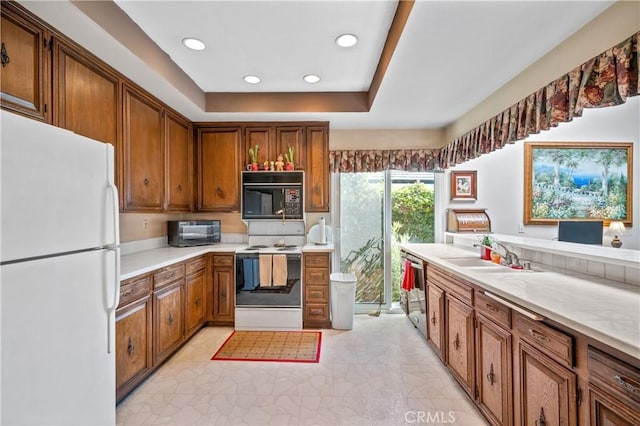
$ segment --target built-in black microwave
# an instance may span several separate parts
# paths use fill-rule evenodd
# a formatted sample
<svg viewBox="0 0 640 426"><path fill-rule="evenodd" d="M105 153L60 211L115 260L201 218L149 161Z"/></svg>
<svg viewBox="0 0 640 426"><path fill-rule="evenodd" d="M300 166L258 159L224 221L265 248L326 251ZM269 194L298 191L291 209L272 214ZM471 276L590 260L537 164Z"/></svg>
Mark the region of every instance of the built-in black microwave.
<svg viewBox="0 0 640 426"><path fill-rule="evenodd" d="M298 220L303 219L304 206L303 199L303 182L304 176L302 171L269 172L257 171L242 172L242 219L250 220L269 219Z"/></svg>
<svg viewBox="0 0 640 426"><path fill-rule="evenodd" d="M220 243L221 239L221 225L220 220L196 220L192 221L168 221L168 244L172 246L181 247L186 247Z"/></svg>

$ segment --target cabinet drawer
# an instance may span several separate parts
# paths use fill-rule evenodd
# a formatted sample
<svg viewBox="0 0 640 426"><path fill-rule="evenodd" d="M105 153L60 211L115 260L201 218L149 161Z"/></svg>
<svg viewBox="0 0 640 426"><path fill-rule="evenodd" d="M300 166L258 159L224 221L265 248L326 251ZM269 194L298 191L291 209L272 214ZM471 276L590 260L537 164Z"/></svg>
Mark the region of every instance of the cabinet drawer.
<svg viewBox="0 0 640 426"><path fill-rule="evenodd" d="M304 310L304 316L305 320L314 321L327 321L329 318L329 308L328 304L306 304Z"/></svg>
<svg viewBox="0 0 640 426"><path fill-rule="evenodd" d="M328 286L309 286L308 284L305 288L305 303L328 303L329 299L329 290Z"/></svg>
<svg viewBox="0 0 640 426"><path fill-rule="evenodd" d="M123 281L120 288L120 297L119 306L123 306L149 294L152 286L152 275L146 275L141 277L137 277Z"/></svg>
<svg viewBox="0 0 640 426"><path fill-rule="evenodd" d="M154 289L157 289L167 285L168 284L184 277L184 264L180 263L181 264L174 265L155 271L153 275Z"/></svg>
<svg viewBox="0 0 640 426"><path fill-rule="evenodd" d="M233 266L234 258L234 256L226 256L214 255L213 258L213 266Z"/></svg>
<svg viewBox="0 0 640 426"><path fill-rule="evenodd" d="M304 275L304 281L305 285L328 286L329 280L329 272L328 268L305 268Z"/></svg>
<svg viewBox="0 0 640 426"><path fill-rule="evenodd" d="M640 369L634 367L621 361L614 357L590 346L588 348L588 369L589 381L594 383L609 391L616 397L622 397L640 404Z"/></svg>
<svg viewBox="0 0 640 426"><path fill-rule="evenodd" d="M305 254L304 259L305 267L329 268L329 254Z"/></svg>
<svg viewBox="0 0 640 426"><path fill-rule="evenodd" d="M475 305L476 311L500 325L508 329L511 329L511 309L501 304L479 292L476 293Z"/></svg>
<svg viewBox="0 0 640 426"><path fill-rule="evenodd" d="M553 329L540 322L536 322L528 319L518 314L514 314L514 327L519 333L521 338L540 350L561 364L569 368L573 368L573 357L574 353L573 342L573 338L559 331Z"/></svg>
<svg viewBox="0 0 640 426"><path fill-rule="evenodd" d="M187 276L188 275L189 275L200 270L204 269L206 265L206 260L204 256L202 256L195 259L186 262L185 267Z"/></svg>
<svg viewBox="0 0 640 426"><path fill-rule="evenodd" d="M428 264L426 271L427 281L435 283L446 292L453 295L461 301L469 305L473 305L473 288L452 274L441 270Z"/></svg>

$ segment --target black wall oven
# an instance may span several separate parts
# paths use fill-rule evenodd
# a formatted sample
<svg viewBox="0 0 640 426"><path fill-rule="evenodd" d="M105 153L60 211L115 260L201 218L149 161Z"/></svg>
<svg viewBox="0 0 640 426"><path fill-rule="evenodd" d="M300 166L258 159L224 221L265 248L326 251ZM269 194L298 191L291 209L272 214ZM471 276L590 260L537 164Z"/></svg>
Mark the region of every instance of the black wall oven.
<svg viewBox="0 0 640 426"><path fill-rule="evenodd" d="M256 171L252 172L242 172L242 219L248 220L269 219L283 219L298 220L303 219L304 204L303 199L303 172L299 171L277 172L265 172Z"/></svg>

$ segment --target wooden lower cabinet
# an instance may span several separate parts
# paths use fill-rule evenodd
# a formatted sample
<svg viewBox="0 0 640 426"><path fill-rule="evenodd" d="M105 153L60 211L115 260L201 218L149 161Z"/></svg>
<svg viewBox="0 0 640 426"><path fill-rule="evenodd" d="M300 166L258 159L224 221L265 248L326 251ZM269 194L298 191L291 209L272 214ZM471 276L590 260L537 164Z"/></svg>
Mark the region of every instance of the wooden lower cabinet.
<svg viewBox="0 0 640 426"><path fill-rule="evenodd" d="M612 425L621 426L635 426L640 425L640 412L623 403L606 392L594 385L590 383L589 388L590 420L590 424L596 426L608 426Z"/></svg>
<svg viewBox="0 0 640 426"><path fill-rule="evenodd" d="M564 367L520 338L517 349L518 357L519 391L518 395L520 408L521 425L572 425L577 424L576 379L576 373Z"/></svg>
<svg viewBox="0 0 640 426"><path fill-rule="evenodd" d="M203 263L201 268L187 274L185 281L185 294L186 298L185 315L185 336L188 337L195 333L205 321L206 282L206 270Z"/></svg>
<svg viewBox="0 0 640 426"><path fill-rule="evenodd" d="M476 400L480 409L488 420L494 425L513 425L512 378L512 339L510 331L495 324L490 320L478 314L476 333L476 383L477 389Z"/></svg>
<svg viewBox="0 0 640 426"><path fill-rule="evenodd" d="M152 314L151 299L148 295L136 301L118 309L116 313L116 401L120 401L152 371Z"/></svg>
<svg viewBox="0 0 640 426"><path fill-rule="evenodd" d="M235 314L235 286L234 259L234 255L213 255L213 292L212 315L212 321L218 324L233 325Z"/></svg>
<svg viewBox="0 0 640 426"><path fill-rule="evenodd" d="M445 294L445 304L446 308L445 312L446 320L445 324L447 344L447 364L455 377L467 393L473 397L475 388L475 358L474 335L474 309L455 298Z"/></svg>
<svg viewBox="0 0 640 426"><path fill-rule="evenodd" d="M303 302L303 328L331 328L330 311L330 253L303 254L303 284L304 289Z"/></svg>
<svg viewBox="0 0 640 426"><path fill-rule="evenodd" d="M445 343L444 314L444 293L439 287L429 284L427 286L427 323L428 341L441 360L445 361Z"/></svg>
<svg viewBox="0 0 640 426"><path fill-rule="evenodd" d="M184 334L184 324L183 291L184 279L181 279L159 290L156 290L153 295L154 337L154 365L159 364L172 354L182 342Z"/></svg>

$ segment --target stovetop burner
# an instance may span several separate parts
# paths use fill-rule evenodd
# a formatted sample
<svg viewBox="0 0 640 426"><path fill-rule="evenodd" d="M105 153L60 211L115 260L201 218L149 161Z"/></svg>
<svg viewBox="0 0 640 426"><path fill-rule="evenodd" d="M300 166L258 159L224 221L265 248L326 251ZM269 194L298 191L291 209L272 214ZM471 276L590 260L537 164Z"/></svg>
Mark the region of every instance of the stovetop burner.
<svg viewBox="0 0 640 426"><path fill-rule="evenodd" d="M243 250L256 251L261 249L265 249L269 247L266 245L253 245L248 247L247 247Z"/></svg>

